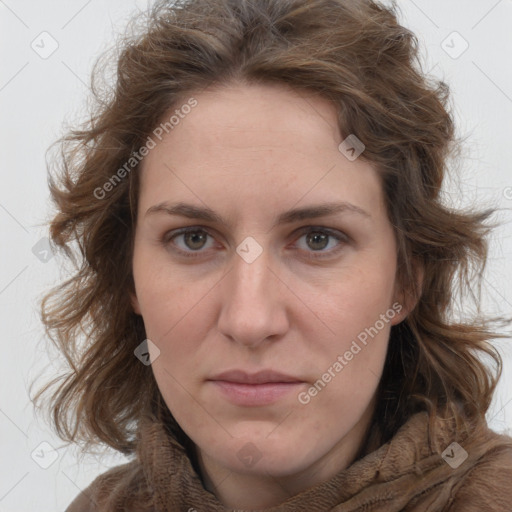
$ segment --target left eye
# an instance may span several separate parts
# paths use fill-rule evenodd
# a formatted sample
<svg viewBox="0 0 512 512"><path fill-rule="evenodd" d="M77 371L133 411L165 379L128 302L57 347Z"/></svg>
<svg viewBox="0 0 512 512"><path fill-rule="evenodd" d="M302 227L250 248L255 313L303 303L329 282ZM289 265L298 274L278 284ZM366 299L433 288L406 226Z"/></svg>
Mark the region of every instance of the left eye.
<svg viewBox="0 0 512 512"><path fill-rule="evenodd" d="M315 252L331 252L331 250L324 250L330 245L330 249L335 248L343 239L339 236L334 234L329 231L317 229L318 230L311 230L300 237L299 240L305 238L305 242L307 246ZM338 242L336 243L329 243L331 242Z"/></svg>

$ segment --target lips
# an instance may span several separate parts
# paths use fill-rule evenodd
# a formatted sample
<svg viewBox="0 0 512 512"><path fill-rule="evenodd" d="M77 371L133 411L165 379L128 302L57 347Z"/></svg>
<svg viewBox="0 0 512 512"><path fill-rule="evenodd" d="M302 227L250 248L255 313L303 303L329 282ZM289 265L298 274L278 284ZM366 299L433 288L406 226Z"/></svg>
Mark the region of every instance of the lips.
<svg viewBox="0 0 512 512"><path fill-rule="evenodd" d="M217 375L207 380L230 382L244 384L251 384L282 383L302 382L300 379L271 370L264 370L251 374L242 370L230 370Z"/></svg>
<svg viewBox="0 0 512 512"><path fill-rule="evenodd" d="M207 380L213 384L215 390L219 392L222 397L237 406L265 406L290 397L293 392L297 393L304 382L297 378L271 370L265 370L255 373L249 373L242 370L231 370L219 374Z"/></svg>

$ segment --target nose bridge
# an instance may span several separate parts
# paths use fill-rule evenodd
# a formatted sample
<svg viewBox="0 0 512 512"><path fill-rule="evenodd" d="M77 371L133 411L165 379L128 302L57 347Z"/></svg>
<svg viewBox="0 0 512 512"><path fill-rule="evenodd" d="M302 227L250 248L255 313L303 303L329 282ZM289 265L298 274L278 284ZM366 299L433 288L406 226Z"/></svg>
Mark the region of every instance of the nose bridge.
<svg viewBox="0 0 512 512"><path fill-rule="evenodd" d="M270 271L268 253L264 251L260 256L250 263L237 255L235 261L235 267L231 275L229 285L231 294L234 300L234 305L239 311L250 312L251 308L257 309L260 315L269 308L271 299L270 289L272 284L270 279L275 278L274 274Z"/></svg>
<svg viewBox="0 0 512 512"><path fill-rule="evenodd" d="M269 336L283 333L286 328L285 314L280 302L277 278L270 268L270 262L269 253L264 250L257 258L251 261L237 254L234 261L234 269L227 275L223 288L221 311L219 319L219 329L223 334L240 343L248 345L258 344Z"/></svg>

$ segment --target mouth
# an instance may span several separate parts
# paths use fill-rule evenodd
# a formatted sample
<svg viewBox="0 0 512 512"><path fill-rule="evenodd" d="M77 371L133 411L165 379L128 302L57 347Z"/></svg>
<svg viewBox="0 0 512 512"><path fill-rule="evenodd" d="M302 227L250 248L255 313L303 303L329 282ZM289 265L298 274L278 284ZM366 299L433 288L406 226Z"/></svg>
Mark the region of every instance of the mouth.
<svg viewBox="0 0 512 512"><path fill-rule="evenodd" d="M222 396L234 404L241 406L259 406L268 405L283 399L293 391L298 392L298 388L305 383L298 378L270 370L264 370L253 374L240 370L232 370L216 375L208 380Z"/></svg>

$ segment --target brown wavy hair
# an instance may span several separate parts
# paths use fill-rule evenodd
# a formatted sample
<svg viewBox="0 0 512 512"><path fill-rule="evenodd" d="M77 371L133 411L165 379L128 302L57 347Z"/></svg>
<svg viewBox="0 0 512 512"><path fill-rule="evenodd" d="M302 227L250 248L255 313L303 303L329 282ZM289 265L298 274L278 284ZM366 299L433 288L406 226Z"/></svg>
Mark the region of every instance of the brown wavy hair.
<svg viewBox="0 0 512 512"><path fill-rule="evenodd" d="M381 176L389 216L398 239L397 274L401 288L419 299L407 318L392 329L374 417L386 442L413 413L427 409L431 422L443 410L456 419L461 435L486 414L502 370L502 358L490 341L501 336L490 326L495 320L482 315L478 299L488 252L487 240L493 208L454 210L444 202L441 187L450 160L459 161L463 141L456 136L447 84L423 72L416 35L399 24L399 8L368 0L182 0L156 2L147 12L134 18L126 34L115 43L113 57L109 51L97 61L91 80L93 94L90 119L55 142L61 150L49 167L49 188L57 211L50 224L51 244L73 263L72 276L50 291L41 302L41 316L48 338L67 361L67 369L40 389L33 402L38 406L42 397L52 388L50 401L43 403L59 436L67 442L85 442L86 448L103 443L127 455L135 452L139 421L145 414L156 414L170 424L177 437L184 435L164 403L150 367L143 365L134 355L135 348L146 338L142 318L133 312L128 292L133 291L132 255L139 186L138 164L99 200L96 193L143 146L165 113L208 86L232 83L282 84L300 92L313 92L333 102L338 111L339 130L343 137L353 133L367 146L361 157L374 165ZM466 296L473 302L470 318L455 320L456 298ZM420 290L416 285L413 261L424 267L424 280ZM112 84L106 78L112 62L115 66ZM481 356L490 356L493 365L484 364Z"/></svg>

